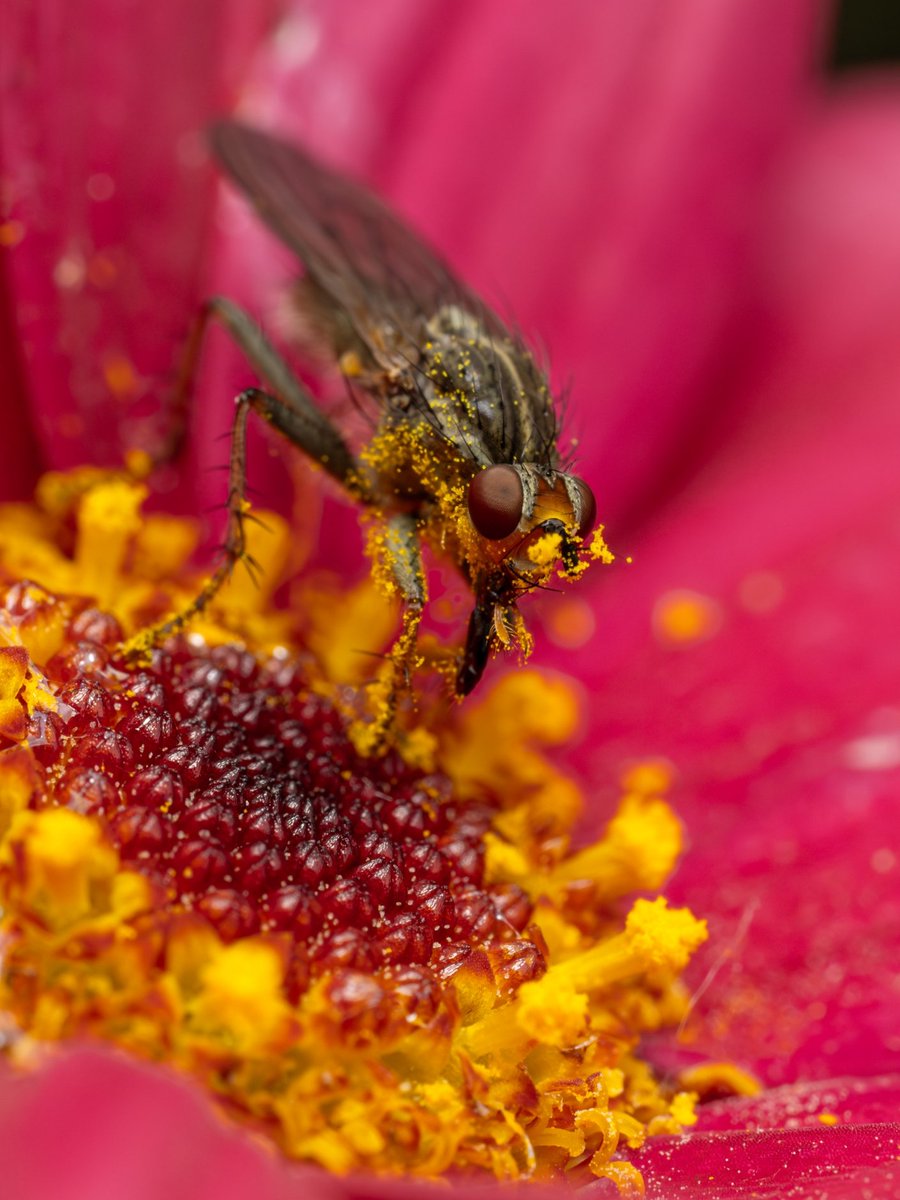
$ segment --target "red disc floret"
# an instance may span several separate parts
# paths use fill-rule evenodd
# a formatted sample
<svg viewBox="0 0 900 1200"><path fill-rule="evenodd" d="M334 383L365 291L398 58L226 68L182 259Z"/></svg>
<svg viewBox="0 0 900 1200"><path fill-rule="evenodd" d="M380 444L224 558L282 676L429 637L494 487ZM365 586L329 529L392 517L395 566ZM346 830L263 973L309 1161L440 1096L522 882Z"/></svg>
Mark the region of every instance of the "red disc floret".
<svg viewBox="0 0 900 1200"><path fill-rule="evenodd" d="M70 625L72 639L47 668L58 691L59 713L34 741L47 777L46 797L102 819L126 866L144 873L157 887L162 912L191 912L206 919L226 942L260 932L290 937L290 986L300 992L321 971L410 972L409 981L435 986L449 964L467 960L470 951L487 952L499 985L506 987L543 973L542 953L524 931L530 918L530 903L519 889L484 882L484 833L491 827L491 806L459 803L447 777L419 772L394 753L367 759L356 752L342 716L328 700L305 687L296 667L280 659L266 664L238 647L196 648L182 641L154 654L151 665L136 669L108 653L117 630L98 610L85 610Z"/></svg>

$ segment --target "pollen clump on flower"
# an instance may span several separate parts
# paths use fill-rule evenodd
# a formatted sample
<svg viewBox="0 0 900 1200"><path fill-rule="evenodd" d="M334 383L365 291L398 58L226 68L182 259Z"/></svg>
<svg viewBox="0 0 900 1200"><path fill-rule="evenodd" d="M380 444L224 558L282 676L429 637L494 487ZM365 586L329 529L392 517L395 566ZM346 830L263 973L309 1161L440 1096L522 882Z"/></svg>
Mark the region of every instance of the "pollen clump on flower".
<svg viewBox="0 0 900 1200"><path fill-rule="evenodd" d="M659 892L680 853L680 828L665 800L669 774L660 763L635 767L622 783L620 804L597 843L578 846L573 832L583 805L579 790L547 753L574 734L578 708L565 684L523 670L505 675L486 695L439 718L407 712L403 746L366 758L350 738L348 717L364 679L341 677L347 660L323 642L323 621L365 620L366 589L325 607L309 595L305 613L271 607L271 579L261 590L230 584L184 635L134 661L120 651L125 641L188 602L198 583L184 564L195 539L190 524L140 514L144 486L97 471L45 480L37 505L0 507L0 776L0 997L11 1060L25 1063L34 1044L95 1037L183 1071L287 1156L338 1171L410 1172L482 1171L505 1180L583 1171L635 1190L640 1176L618 1154L653 1132L675 1132L693 1121L693 1094L656 1080L637 1054L640 1036L685 1012L679 973L706 932L702 922L662 898L628 900L636 892ZM289 532L275 519L251 551L277 575ZM173 538L156 536L166 520Z"/></svg>

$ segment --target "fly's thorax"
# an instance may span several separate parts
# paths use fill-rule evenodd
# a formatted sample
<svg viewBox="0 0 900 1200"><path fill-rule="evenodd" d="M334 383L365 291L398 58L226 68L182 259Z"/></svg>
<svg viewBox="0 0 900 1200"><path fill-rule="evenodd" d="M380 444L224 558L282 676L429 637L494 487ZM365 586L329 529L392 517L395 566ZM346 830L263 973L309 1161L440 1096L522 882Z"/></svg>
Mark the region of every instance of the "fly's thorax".
<svg viewBox="0 0 900 1200"><path fill-rule="evenodd" d="M426 324L428 338L420 350L419 368L422 393L443 435L480 466L509 462L543 461L553 465L556 460L556 419L547 380L526 348L511 337L493 332L487 323L474 314L453 304L441 308Z"/></svg>

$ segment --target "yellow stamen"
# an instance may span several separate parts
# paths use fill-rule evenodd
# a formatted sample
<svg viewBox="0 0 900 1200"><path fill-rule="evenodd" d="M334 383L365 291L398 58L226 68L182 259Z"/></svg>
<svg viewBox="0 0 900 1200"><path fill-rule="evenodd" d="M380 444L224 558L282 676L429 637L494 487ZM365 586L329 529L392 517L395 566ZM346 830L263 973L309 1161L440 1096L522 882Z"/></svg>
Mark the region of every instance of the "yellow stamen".
<svg viewBox="0 0 900 1200"><path fill-rule="evenodd" d="M417 638L416 615L407 612L401 639L385 661L353 655L355 627L384 645L395 608L373 604L370 581L339 598L333 587L294 586L288 610L273 609L271 595L287 557L290 529L276 517L246 528L252 554L264 564L262 589L236 576L198 617L191 636L132 670L98 644L95 671L73 656L73 621L98 621L131 637L191 602L198 585L185 566L197 536L193 523L140 515L144 486L113 472L85 471L46 479L40 509L0 506L0 550L8 580L25 577L0 620L0 817L0 1005L17 1034L11 1054L26 1065L33 1042L97 1037L185 1072L287 1155L342 1172L439 1173L482 1170L502 1180L565 1174L579 1166L634 1192L641 1177L615 1154L655 1132L673 1133L693 1122L695 1085L680 1091L658 1080L635 1053L641 1034L683 1017L687 1001L676 975L705 936L704 923L658 899L636 901L624 921L618 903L633 892L662 888L681 848L681 827L665 801L672 774L663 762L638 763L624 776L618 807L598 843L570 849L584 797L557 761L581 720L576 692L560 678L526 670L510 672L475 700L449 709L422 689L421 713L403 710L399 748L420 773L407 779L399 756L357 759L340 713L378 712L377 721L355 727L373 750L398 709L398 675L409 668L448 670L447 660ZM429 536L471 539L462 484L434 450L415 441L399 446L419 470L431 470L444 507ZM317 773L289 794L295 808L271 817L259 800L311 755ZM306 710L323 721L314 753L303 739ZM369 451L396 463L400 434ZM268 753L280 763L264 787L248 771L265 767ZM260 692L240 683L248 669L267 681ZM354 820L369 840L345 848ZM525 630L515 623L503 629L522 649ZM363 706L353 683L374 679ZM211 766L194 793L189 774ZM246 882L273 860L262 885ZM181 668L188 682L170 698Z"/></svg>

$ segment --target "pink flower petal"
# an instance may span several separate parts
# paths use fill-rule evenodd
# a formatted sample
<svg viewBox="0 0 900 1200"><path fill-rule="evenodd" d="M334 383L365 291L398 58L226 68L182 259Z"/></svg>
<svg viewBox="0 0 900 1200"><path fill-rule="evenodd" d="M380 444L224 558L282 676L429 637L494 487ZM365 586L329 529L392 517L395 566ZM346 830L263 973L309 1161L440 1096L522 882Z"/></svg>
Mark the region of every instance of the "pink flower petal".
<svg viewBox="0 0 900 1200"><path fill-rule="evenodd" d="M857 1200L864 1195L869 1200L891 1200L900 1185L897 1151L900 1126L855 1127L847 1130L782 1130L748 1134L712 1134L654 1141L636 1161L647 1177L646 1200L760 1200Z"/></svg>
<svg viewBox="0 0 900 1200"><path fill-rule="evenodd" d="M52 1L38 6L16 6L7 13L3 37L0 125L5 190L19 237L9 256L10 281L38 429L47 460L58 466L83 461L87 452L95 462L117 462L124 447L140 439L160 395L196 303L198 271L207 230L211 178L202 152L201 131L212 113L228 103L233 84L272 8L268 1L250 7L207 0L187 6L169 2L124 6L108 0L93 0L73 15L69 5Z"/></svg>
<svg viewBox="0 0 900 1200"><path fill-rule="evenodd" d="M756 1096L735 1098L707 1104L698 1110L698 1124L692 1132L702 1132L810 1127L814 1128L894 1123L900 1110L900 1075L862 1079L842 1078L800 1083L767 1090Z"/></svg>
<svg viewBox="0 0 900 1200"><path fill-rule="evenodd" d="M896 1154L900 1136L897 1114L900 1097L900 1076L868 1080L837 1080L772 1089L758 1097L728 1100L700 1108L698 1126L683 1137L653 1140L631 1157L645 1175L647 1200L734 1200L744 1196L758 1200L806 1200L852 1200L863 1195L873 1200L895 1196L900 1181Z"/></svg>
<svg viewBox="0 0 900 1200"><path fill-rule="evenodd" d="M0 475L3 481L3 498L8 499L30 499L39 469L39 453L31 419L21 357L18 331L14 319L5 264L0 262L0 394L3 398L2 405L4 434L0 446Z"/></svg>
<svg viewBox="0 0 900 1200"><path fill-rule="evenodd" d="M324 1178L313 1172L287 1173L280 1161L213 1113L205 1099L171 1074L147 1067L106 1051L82 1050L65 1055L34 1075L0 1077L0 1172L5 1196L42 1200L212 1200L242 1200L250 1195L261 1200L287 1200L287 1196L315 1196Z"/></svg>
<svg viewBox="0 0 900 1200"><path fill-rule="evenodd" d="M700 989L694 1052L734 1058L760 1071L767 1082L900 1069L900 1036L895 999L896 947L900 931L899 867L893 835L900 812L900 649L895 630L900 584L900 478L898 472L900 365L896 335L900 314L900 221L883 195L900 171L900 103L889 93L847 96L820 111L784 173L767 230L758 304L765 317L749 329L747 352L722 395L751 391L758 399L735 431L634 547L635 562L595 596L598 634L578 663L589 697L590 740L582 754L582 773L611 793L624 764L636 757L667 757L682 777L676 801L692 840L673 892L712 919L713 937L694 978ZM707 639L678 644L661 632L660 614L678 589L687 589L708 619ZM866 321L845 320L858 307Z"/></svg>

